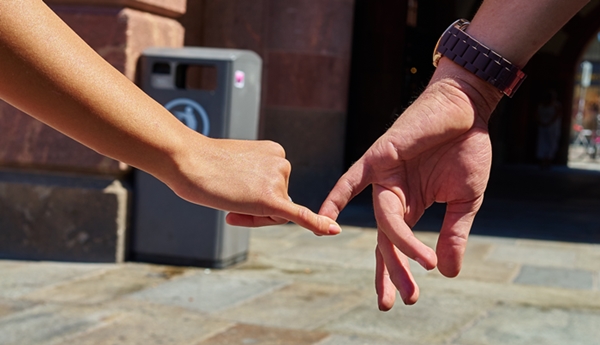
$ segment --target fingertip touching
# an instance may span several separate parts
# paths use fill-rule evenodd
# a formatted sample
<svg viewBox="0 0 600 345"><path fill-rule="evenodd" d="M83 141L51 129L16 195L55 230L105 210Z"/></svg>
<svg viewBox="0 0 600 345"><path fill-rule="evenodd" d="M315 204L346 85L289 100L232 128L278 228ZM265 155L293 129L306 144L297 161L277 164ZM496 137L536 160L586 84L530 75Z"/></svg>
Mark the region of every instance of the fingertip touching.
<svg viewBox="0 0 600 345"><path fill-rule="evenodd" d="M306 207L289 202L289 206L284 209L284 217L297 224L313 232L318 235L336 235L342 232L342 230L339 224L327 216L316 214Z"/></svg>
<svg viewBox="0 0 600 345"><path fill-rule="evenodd" d="M328 199L326 200L325 200L320 209L318 213L318 214L329 218L336 221L338 216L341 211L334 202Z"/></svg>

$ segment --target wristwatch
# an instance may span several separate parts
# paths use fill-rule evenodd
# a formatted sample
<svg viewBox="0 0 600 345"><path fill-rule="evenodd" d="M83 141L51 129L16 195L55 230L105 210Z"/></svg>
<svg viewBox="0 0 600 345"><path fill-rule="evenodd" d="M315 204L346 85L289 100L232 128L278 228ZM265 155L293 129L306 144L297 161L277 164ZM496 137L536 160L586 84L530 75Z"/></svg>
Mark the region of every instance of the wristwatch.
<svg viewBox="0 0 600 345"><path fill-rule="evenodd" d="M444 56L491 84L509 97L512 97L522 83L526 76L519 68L496 52L487 47L475 39L465 32L470 22L464 19L459 19L449 26L447 30L442 34L435 47L433 57L433 63L436 68L440 59Z"/></svg>

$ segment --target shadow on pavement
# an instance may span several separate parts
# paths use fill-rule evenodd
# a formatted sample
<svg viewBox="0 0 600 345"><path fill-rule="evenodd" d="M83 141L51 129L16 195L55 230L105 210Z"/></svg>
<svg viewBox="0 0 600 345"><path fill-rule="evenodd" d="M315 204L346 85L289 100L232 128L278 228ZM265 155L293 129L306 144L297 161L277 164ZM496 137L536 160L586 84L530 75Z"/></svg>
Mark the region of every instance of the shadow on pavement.
<svg viewBox="0 0 600 345"><path fill-rule="evenodd" d="M471 233L492 236L536 239L573 242L600 243L600 171L556 167L543 171L535 166L504 166L493 169L483 205L475 220ZM341 214L339 220L340 224L368 227L376 227L369 191L360 194ZM435 204L427 210L425 214L415 227L417 231L439 231L442 223L445 208L444 204Z"/></svg>

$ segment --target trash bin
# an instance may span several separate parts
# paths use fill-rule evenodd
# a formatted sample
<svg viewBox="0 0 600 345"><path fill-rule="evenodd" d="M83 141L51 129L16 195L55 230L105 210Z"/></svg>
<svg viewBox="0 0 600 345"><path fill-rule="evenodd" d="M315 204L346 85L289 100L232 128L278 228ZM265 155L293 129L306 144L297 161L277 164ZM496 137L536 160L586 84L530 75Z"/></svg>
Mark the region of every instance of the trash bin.
<svg viewBox="0 0 600 345"><path fill-rule="evenodd" d="M179 48L151 48L144 51L140 59L140 81L142 89L165 107L187 126L205 135L215 138L256 139L258 128L262 62L259 56L251 51L189 47ZM229 226L225 221L225 212L204 207L190 203L180 198L161 182L145 172L135 170L134 175L134 199L130 254L131 260L165 264L221 268L246 260L249 243L249 229Z"/></svg>

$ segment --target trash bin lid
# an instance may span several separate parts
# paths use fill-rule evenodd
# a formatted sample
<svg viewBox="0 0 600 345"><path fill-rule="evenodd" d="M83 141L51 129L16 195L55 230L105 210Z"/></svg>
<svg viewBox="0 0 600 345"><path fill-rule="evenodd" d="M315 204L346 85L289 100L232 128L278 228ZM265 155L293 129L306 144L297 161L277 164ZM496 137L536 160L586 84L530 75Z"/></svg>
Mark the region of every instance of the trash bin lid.
<svg viewBox="0 0 600 345"><path fill-rule="evenodd" d="M261 59L255 52L248 50L214 48L198 47L182 47L178 48L158 47L152 47L144 50L143 53L144 56L155 57L174 58L196 60L214 60L233 61L243 59L255 60L260 63Z"/></svg>

